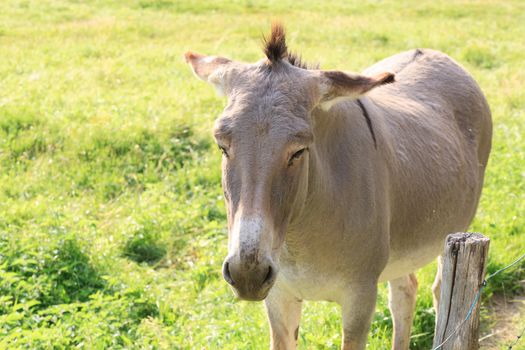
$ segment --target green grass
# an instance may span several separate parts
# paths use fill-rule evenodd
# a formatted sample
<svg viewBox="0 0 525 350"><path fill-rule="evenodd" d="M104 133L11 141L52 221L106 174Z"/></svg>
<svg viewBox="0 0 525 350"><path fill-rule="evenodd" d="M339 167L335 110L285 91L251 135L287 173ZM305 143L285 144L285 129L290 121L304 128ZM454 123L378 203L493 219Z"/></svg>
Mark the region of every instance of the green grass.
<svg viewBox="0 0 525 350"><path fill-rule="evenodd" d="M358 71L384 57L409 48L430 47L449 53L473 74L486 94L494 116L494 145L479 211L471 229L491 237L489 272L506 265L525 250L525 69L525 4L520 1L438 2L319 1L213 1L191 2L163 0L92 1L8 0L0 3L0 349L126 348L131 349L259 349L268 347L268 328L262 304L236 301L220 274L220 265L226 253L225 211L220 186L220 154L212 144L210 129L225 103L210 87L195 79L181 57L187 49L249 61L261 58L260 42L272 19L281 19L288 28L289 45L308 61L319 62L323 68ZM301 329L299 346L304 349L337 349L340 345L340 318L338 306L328 303L306 303ZM412 343L414 349L430 349L434 322L430 291L435 265L419 272L420 290ZM392 323L386 304L386 286L382 286L369 340L371 349L389 349ZM518 281L525 278L525 263L493 279L486 294L519 292Z"/></svg>

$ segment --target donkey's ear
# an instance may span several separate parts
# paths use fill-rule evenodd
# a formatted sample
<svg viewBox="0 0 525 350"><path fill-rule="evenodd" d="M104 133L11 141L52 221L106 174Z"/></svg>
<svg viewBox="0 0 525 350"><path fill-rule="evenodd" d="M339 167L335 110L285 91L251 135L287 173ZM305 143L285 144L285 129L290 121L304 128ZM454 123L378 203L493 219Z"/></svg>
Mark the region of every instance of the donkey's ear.
<svg viewBox="0 0 525 350"><path fill-rule="evenodd" d="M320 71L320 95L319 104L322 109L327 110L331 108L336 103L342 100L347 99L357 98L369 91L378 86L395 82L394 74L389 72L381 73L374 76L367 76L356 74L346 73L339 71Z"/></svg>
<svg viewBox="0 0 525 350"><path fill-rule="evenodd" d="M221 95L225 95L225 87L226 83L225 78L225 69L231 62L231 60L222 57L214 56L207 56L192 52L185 52L185 59L188 64L189 63L195 75L199 78L211 84L216 88L217 92Z"/></svg>

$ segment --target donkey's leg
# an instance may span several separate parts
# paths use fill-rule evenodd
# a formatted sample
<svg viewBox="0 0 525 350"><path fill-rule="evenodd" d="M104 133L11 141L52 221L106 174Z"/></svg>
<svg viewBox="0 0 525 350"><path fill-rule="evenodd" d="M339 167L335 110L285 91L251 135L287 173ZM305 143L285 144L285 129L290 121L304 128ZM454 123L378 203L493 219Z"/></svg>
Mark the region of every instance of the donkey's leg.
<svg viewBox="0 0 525 350"><path fill-rule="evenodd" d="M392 349L397 350L409 350L411 329L416 303L417 289L418 283L414 273L389 281L389 306L393 319L394 333L392 345Z"/></svg>
<svg viewBox="0 0 525 350"><path fill-rule="evenodd" d="M276 286L274 286L265 300L265 304L270 325L271 335L271 344L270 348L273 350L291 350L296 349L298 336L302 301Z"/></svg>
<svg viewBox="0 0 525 350"><path fill-rule="evenodd" d="M442 257L438 255L437 262L437 270L434 282L432 286L433 300L433 306L435 311L436 317L436 321L437 319L439 302L440 300L441 283L442 279Z"/></svg>
<svg viewBox="0 0 525 350"><path fill-rule="evenodd" d="M342 303L343 323L343 339L342 350L361 350L365 348L368 333L375 309L377 293L377 282L375 281L372 283L355 285L351 285L345 298Z"/></svg>

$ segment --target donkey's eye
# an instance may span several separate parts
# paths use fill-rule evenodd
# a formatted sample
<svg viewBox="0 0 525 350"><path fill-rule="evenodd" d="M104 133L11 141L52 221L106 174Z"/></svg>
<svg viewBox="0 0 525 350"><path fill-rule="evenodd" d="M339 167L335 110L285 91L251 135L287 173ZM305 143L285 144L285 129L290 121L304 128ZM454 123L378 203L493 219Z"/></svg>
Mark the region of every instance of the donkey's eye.
<svg viewBox="0 0 525 350"><path fill-rule="evenodd" d="M225 147L218 145L219 150L221 151L223 155L227 158L229 157L228 153Z"/></svg>
<svg viewBox="0 0 525 350"><path fill-rule="evenodd" d="M291 158L290 158L288 162L288 166L290 166L292 165L294 160L299 159L307 149L308 148L303 148L293 154Z"/></svg>

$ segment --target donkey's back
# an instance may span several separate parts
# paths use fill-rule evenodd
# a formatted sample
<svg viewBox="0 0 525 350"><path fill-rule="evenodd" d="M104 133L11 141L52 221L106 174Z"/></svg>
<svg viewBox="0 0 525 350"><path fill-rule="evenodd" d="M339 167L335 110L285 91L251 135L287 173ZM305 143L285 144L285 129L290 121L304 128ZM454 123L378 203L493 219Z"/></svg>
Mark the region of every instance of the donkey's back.
<svg viewBox="0 0 525 350"><path fill-rule="evenodd" d="M367 69L365 75L387 70L396 73L396 83L371 91L368 100L377 116L388 151L386 159L390 170L390 195L391 205L390 256L388 265L382 275L382 279L389 280L404 274L409 270L424 265L438 255L442 248L445 234L466 230L474 216L481 192L485 169L490 151L492 130L490 109L478 85L466 71L448 56L437 51L416 49L386 59Z"/></svg>

